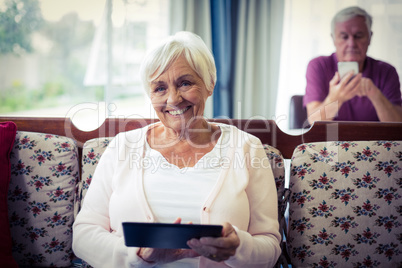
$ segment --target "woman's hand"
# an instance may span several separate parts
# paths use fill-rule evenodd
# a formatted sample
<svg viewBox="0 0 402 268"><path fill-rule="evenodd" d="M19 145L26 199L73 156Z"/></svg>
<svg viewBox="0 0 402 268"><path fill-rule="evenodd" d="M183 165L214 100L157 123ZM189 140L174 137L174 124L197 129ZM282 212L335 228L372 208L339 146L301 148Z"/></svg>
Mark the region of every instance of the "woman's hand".
<svg viewBox="0 0 402 268"><path fill-rule="evenodd" d="M222 237L217 238L209 237L203 237L199 239L192 239L187 242L188 246L193 250L199 254L212 260L218 262L224 261L228 259L236 253L236 250L240 243L239 238L232 225L226 222L223 224Z"/></svg>
<svg viewBox="0 0 402 268"><path fill-rule="evenodd" d="M197 257L200 255L191 249L169 249L149 248L140 248L137 254L140 258L147 262L152 263L161 263L159 264L173 262L185 258L190 258ZM176 224L181 224L181 218L177 218L174 222Z"/></svg>

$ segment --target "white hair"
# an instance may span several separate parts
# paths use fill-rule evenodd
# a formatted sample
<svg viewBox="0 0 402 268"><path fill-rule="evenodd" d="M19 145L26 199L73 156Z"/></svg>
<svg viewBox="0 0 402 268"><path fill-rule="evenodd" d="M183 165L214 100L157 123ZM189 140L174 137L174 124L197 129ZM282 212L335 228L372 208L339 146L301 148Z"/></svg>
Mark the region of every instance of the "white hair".
<svg viewBox="0 0 402 268"><path fill-rule="evenodd" d="M371 36L372 18L372 16L365 11L365 10L361 8L356 6L354 6L343 9L336 14L332 20L331 25L331 30L332 36L335 36L335 29L336 23L346 21L358 16L360 16L364 17L367 27L369 34L369 36Z"/></svg>
<svg viewBox="0 0 402 268"><path fill-rule="evenodd" d="M141 65L140 72L140 76L145 90L148 95L150 94L150 83L157 78L170 67L175 60L182 55L184 56L190 66L203 81L208 91L212 92L216 83L216 68L214 58L211 52L201 38L197 35L191 32L181 31L172 36L169 37L163 42L147 53Z"/></svg>

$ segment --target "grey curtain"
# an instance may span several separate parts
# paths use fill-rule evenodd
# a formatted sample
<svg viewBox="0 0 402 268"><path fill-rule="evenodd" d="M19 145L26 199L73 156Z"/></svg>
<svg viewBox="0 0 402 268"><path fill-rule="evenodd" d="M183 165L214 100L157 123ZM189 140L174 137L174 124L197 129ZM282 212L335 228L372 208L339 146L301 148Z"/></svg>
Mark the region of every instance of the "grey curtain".
<svg viewBox="0 0 402 268"><path fill-rule="evenodd" d="M216 105L207 104L206 116L238 118L246 119L256 117L271 119L274 115L277 92L279 72L279 62L282 33L284 2L280 0L234 0L230 1L212 0L171 0L170 12L171 24L171 33L182 30L191 31L201 36L213 51L218 70L218 81L214 94L214 101ZM228 32L216 35L216 28ZM214 43L219 38L218 44ZM227 39L223 40L222 36Z"/></svg>

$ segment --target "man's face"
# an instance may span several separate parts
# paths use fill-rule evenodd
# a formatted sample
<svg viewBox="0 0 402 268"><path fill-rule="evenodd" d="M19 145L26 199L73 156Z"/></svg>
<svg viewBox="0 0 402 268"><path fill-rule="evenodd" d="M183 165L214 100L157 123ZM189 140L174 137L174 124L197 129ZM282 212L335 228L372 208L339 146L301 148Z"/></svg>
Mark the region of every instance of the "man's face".
<svg viewBox="0 0 402 268"><path fill-rule="evenodd" d="M359 67L360 71L362 71L368 48L370 43L371 37L363 16L358 16L343 22L338 22L335 26L335 32L333 38L336 49L336 54L338 61L356 61L359 63Z"/></svg>

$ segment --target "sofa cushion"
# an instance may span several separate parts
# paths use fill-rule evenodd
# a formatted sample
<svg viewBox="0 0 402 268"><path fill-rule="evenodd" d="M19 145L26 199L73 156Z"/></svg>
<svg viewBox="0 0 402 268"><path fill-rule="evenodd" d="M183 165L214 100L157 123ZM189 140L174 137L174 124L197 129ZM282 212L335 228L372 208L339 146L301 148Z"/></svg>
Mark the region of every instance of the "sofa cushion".
<svg viewBox="0 0 402 268"><path fill-rule="evenodd" d="M18 131L16 137L11 156L11 178L8 196L10 227L13 240L13 255L20 266L37 266L48 267L53 266L62 267L69 266L73 258L72 245L72 226L74 218L74 199L76 188L79 178L78 150L74 140L65 137L46 134Z"/></svg>
<svg viewBox="0 0 402 268"><path fill-rule="evenodd" d="M285 173L284 158L279 150L267 144L263 144L265 152L270 162L276 185L278 196L278 213L280 214L279 218L281 218L285 211L287 203L284 199L286 195L285 178Z"/></svg>
<svg viewBox="0 0 402 268"><path fill-rule="evenodd" d="M86 141L83 146L82 155L82 171L81 180L78 185L78 192L76 201L75 206L75 216L77 215L81 207L81 202L82 204L84 198L92 179L95 170L101 156L106 149L112 139L108 137L104 137L100 138L96 138L91 140Z"/></svg>
<svg viewBox="0 0 402 268"><path fill-rule="evenodd" d="M282 236L281 246L282 252L275 266L276 267L288 267L287 256L287 250L284 237L287 227L286 219L285 214L287 208L288 200L290 193L289 189L285 186L285 165L283 156L279 150L267 144L263 144L265 152L270 162L276 184L278 201L278 212L279 230Z"/></svg>
<svg viewBox="0 0 402 268"><path fill-rule="evenodd" d="M10 179L10 153L14 143L14 139L16 134L16 125L12 122L5 122L0 124L0 231L0 267L17 267L17 264L13 258L11 248L12 243L8 218L7 197Z"/></svg>
<svg viewBox="0 0 402 268"><path fill-rule="evenodd" d="M295 150L291 161L290 188L292 192L289 208L289 229L288 242L292 264L298 267L402 267L401 229L402 223L401 210L402 164L402 141L351 141L349 142L319 142L299 145Z"/></svg>

